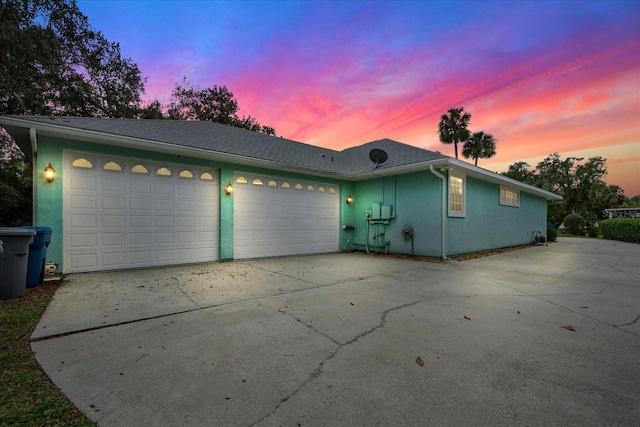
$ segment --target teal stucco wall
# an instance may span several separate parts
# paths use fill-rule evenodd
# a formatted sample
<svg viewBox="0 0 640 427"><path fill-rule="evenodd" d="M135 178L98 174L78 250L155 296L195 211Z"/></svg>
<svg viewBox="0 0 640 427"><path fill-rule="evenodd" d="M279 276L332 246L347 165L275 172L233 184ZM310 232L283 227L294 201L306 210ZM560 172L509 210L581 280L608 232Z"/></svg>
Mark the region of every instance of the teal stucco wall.
<svg viewBox="0 0 640 427"><path fill-rule="evenodd" d="M353 224L356 228L353 234L356 249L363 250L368 242L370 251L385 251L384 243L389 242L388 249L390 253L410 254L412 250L412 242L403 237L401 231L406 224L413 230L413 254L435 256L440 256L441 228L441 212L440 208L441 192L441 181L429 171L386 177L377 177L364 181L354 182L354 202L352 206L355 220ZM393 218L386 224L372 224L367 228L366 210L371 209L373 203L392 206ZM380 235L381 230L384 234Z"/></svg>
<svg viewBox="0 0 640 427"><path fill-rule="evenodd" d="M462 218L449 217L447 221L447 241L448 255L452 255L531 243L533 239L533 232L539 231L546 236L546 218L547 200L520 191L520 207L500 205L500 186L467 176L466 189L466 216Z"/></svg>
<svg viewBox="0 0 640 427"><path fill-rule="evenodd" d="M374 178L354 183L354 202L349 209L353 209L355 230L353 234L356 249L364 249L367 242L371 251L381 251L387 248L380 244L389 242L388 249L390 253L411 254L411 240L405 240L401 232L405 224L413 229L413 254L440 257L442 253L441 244L442 233L441 220L441 180L428 171L396 176ZM531 243L534 231L546 232L546 212L547 204L546 199L520 192L520 207L499 205L500 186L467 176L466 185L466 217L449 217L446 212L446 256ZM370 224L367 232L366 210L370 209L373 203L393 205L394 218L384 225ZM380 235L380 227L384 234Z"/></svg>

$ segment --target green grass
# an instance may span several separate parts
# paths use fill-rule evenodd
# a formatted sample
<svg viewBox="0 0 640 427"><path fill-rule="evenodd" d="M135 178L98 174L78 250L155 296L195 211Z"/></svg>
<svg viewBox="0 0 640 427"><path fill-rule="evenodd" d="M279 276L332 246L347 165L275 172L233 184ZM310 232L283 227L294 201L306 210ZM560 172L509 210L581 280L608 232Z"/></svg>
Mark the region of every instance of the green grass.
<svg viewBox="0 0 640 427"><path fill-rule="evenodd" d="M60 391L50 380L40 367L30 349L29 338L59 284L49 283L27 289L25 297L0 301L0 426L94 426Z"/></svg>

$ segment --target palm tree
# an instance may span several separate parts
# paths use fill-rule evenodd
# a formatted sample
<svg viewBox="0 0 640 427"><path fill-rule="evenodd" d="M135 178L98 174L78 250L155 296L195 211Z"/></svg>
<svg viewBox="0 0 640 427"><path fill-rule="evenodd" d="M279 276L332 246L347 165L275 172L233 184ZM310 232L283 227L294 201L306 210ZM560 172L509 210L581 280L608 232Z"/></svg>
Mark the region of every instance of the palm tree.
<svg viewBox="0 0 640 427"><path fill-rule="evenodd" d="M464 143L462 154L465 158L474 158L476 167L478 162L478 158L490 158L496 155L496 141L492 135L480 131L472 134Z"/></svg>
<svg viewBox="0 0 640 427"><path fill-rule="evenodd" d="M458 154L457 143L465 141L470 137L470 131L467 129L471 118L471 114L464 111L464 107L448 109L448 114L442 114L438 129L440 141L444 144L449 144L453 143L455 148L455 157L458 158Z"/></svg>

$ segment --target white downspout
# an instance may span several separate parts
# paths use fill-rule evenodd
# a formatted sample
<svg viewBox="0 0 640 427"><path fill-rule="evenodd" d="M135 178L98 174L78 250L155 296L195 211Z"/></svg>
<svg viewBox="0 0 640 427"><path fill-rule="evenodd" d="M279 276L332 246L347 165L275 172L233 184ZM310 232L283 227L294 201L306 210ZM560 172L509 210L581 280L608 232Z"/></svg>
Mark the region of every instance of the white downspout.
<svg viewBox="0 0 640 427"><path fill-rule="evenodd" d="M446 251L446 178L441 174L434 169L433 165L430 165L430 171L440 179L442 183L441 188L441 247L441 256L442 260L447 260Z"/></svg>
<svg viewBox="0 0 640 427"><path fill-rule="evenodd" d="M37 179L38 175L37 156L37 137L35 128L30 128L29 130L32 153L32 189L33 187L32 196L32 225L36 226L37 222L36 214L37 210Z"/></svg>

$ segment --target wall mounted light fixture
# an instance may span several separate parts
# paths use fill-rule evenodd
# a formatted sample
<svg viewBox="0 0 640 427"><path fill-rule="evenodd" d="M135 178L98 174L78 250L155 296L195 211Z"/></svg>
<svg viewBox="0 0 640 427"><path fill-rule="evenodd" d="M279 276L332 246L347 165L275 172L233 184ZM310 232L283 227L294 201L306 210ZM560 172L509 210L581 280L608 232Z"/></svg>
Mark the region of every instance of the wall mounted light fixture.
<svg viewBox="0 0 640 427"><path fill-rule="evenodd" d="M225 189L225 193L227 196L231 195L233 191L233 187L231 183L229 181Z"/></svg>
<svg viewBox="0 0 640 427"><path fill-rule="evenodd" d="M50 183L54 181L56 172L53 166L52 166L50 162L49 164L44 170L45 175L45 179Z"/></svg>
<svg viewBox="0 0 640 427"><path fill-rule="evenodd" d="M348 195L346 199L346 204L349 205L353 202L353 197L350 195Z"/></svg>

